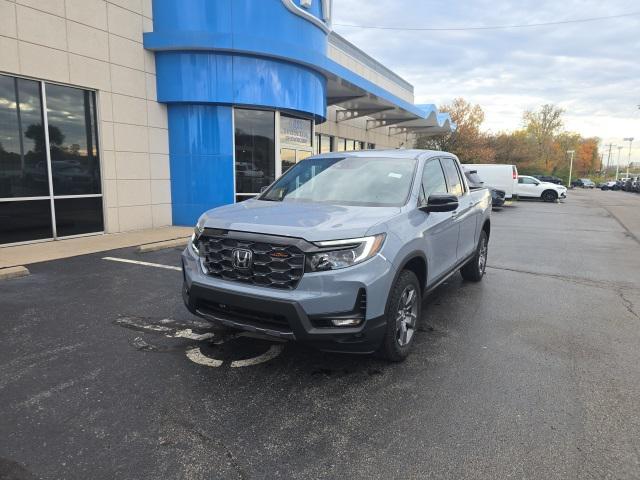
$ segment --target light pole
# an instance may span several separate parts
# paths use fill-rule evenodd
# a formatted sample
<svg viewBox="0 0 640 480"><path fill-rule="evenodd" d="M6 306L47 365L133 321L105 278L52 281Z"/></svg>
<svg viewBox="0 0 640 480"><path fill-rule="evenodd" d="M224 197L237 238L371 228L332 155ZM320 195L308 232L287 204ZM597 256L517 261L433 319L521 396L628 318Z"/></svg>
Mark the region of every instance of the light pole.
<svg viewBox="0 0 640 480"><path fill-rule="evenodd" d="M572 172L573 162L575 151L576 150L568 150L567 153L571 154L570 167L568 183L567 187L570 188L571 186L571 180Z"/></svg>
<svg viewBox="0 0 640 480"><path fill-rule="evenodd" d="M634 140L634 138L632 137L627 137L629 138L624 138L624 141L628 141L629 143L628 161L627 165L626 174L626 178L629 178L629 171L631 160L631 155L632 143Z"/></svg>

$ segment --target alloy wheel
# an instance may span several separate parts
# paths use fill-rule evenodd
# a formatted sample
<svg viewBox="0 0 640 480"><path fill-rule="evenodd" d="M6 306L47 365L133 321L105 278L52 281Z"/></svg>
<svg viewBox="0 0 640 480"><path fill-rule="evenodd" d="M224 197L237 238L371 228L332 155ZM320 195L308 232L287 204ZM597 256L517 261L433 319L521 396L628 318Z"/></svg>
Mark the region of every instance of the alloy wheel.
<svg viewBox="0 0 640 480"><path fill-rule="evenodd" d="M411 341L416 329L418 310L418 294L414 285L408 285L401 294L398 304L398 308L396 318L396 340L401 347L407 346Z"/></svg>

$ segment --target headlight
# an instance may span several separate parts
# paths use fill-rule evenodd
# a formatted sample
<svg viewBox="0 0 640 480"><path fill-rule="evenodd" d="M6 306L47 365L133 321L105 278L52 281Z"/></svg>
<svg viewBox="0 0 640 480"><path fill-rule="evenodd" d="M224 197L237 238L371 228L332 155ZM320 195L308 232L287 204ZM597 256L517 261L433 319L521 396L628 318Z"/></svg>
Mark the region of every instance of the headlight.
<svg viewBox="0 0 640 480"><path fill-rule="evenodd" d="M199 255L199 238L204 230L204 222L205 224L204 218L199 218L198 222L194 228L194 231L191 237L190 245L196 255Z"/></svg>
<svg viewBox="0 0 640 480"><path fill-rule="evenodd" d="M316 243L322 250L318 252L312 253L307 256L307 271L324 271L345 268L362 262L376 255L380 250L383 244L385 237L385 233L373 236L360 238L319 242Z"/></svg>

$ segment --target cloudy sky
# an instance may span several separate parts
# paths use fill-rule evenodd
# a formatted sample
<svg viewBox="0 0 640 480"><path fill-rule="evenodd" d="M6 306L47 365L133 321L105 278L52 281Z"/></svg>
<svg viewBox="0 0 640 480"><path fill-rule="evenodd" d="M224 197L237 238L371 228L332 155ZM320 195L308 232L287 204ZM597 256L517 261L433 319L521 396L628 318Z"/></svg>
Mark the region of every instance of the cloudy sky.
<svg viewBox="0 0 640 480"><path fill-rule="evenodd" d="M410 0L334 0L333 29L415 85L416 103L446 103L458 96L481 105L486 113L485 129L491 131L512 130L521 127L523 110L554 102L566 110L565 121L567 129L622 145L622 137L636 137L632 161L640 161L640 51L640 15L594 22L518 29L459 31L401 31L352 28L340 24L416 28L438 28L541 23L640 12L640 2L636 0L510 0L470 0L462 1Z"/></svg>

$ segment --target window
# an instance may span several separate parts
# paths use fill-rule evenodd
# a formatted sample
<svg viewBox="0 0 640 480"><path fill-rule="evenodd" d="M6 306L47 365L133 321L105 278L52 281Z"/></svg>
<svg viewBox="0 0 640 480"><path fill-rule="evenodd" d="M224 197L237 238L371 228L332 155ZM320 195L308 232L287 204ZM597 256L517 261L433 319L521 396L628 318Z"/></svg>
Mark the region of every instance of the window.
<svg viewBox="0 0 640 480"><path fill-rule="evenodd" d="M57 85L47 85L47 109L49 138L54 195L83 195L100 193L100 172L97 145L97 137L95 121L95 107L93 101L93 92Z"/></svg>
<svg viewBox="0 0 640 480"><path fill-rule="evenodd" d="M454 159L447 157L441 159L442 164L446 177L449 188L448 190L452 195L460 196L464 193L464 189L463 185L458 168Z"/></svg>
<svg viewBox="0 0 640 480"><path fill-rule="evenodd" d="M367 145L367 149L370 150L376 149L375 148L375 144L371 143L368 143Z"/></svg>
<svg viewBox="0 0 640 480"><path fill-rule="evenodd" d="M426 163L423 170L422 183L421 202L426 201L431 194L447 193L447 187L444 174L439 159L433 159Z"/></svg>
<svg viewBox="0 0 640 480"><path fill-rule="evenodd" d="M260 197L260 200L294 202L319 202L337 205L370 206L401 206L406 203L412 183L417 160L402 158L376 158L350 157L334 158L314 158L297 164L275 182L271 188Z"/></svg>
<svg viewBox="0 0 640 480"><path fill-rule="evenodd" d="M340 152L345 151L346 149L346 141L345 139L340 137L336 137L336 146L335 151Z"/></svg>
<svg viewBox="0 0 640 480"><path fill-rule="evenodd" d="M534 179L529 177L519 177L518 179L518 183L521 184L536 185L538 184L537 180Z"/></svg>
<svg viewBox="0 0 640 480"><path fill-rule="evenodd" d="M19 242L98 232L104 230L98 142L95 92L8 76L0 75L0 244ZM46 118L43 110L46 104Z"/></svg>
<svg viewBox="0 0 640 480"><path fill-rule="evenodd" d="M270 184L275 178L275 112L244 109L234 109L235 133L235 156L236 194L240 197L251 197L259 193L261 188Z"/></svg>
<svg viewBox="0 0 640 480"><path fill-rule="evenodd" d="M320 154L326 153L330 153L332 150L333 137L326 135L318 135L318 145L317 152Z"/></svg>

